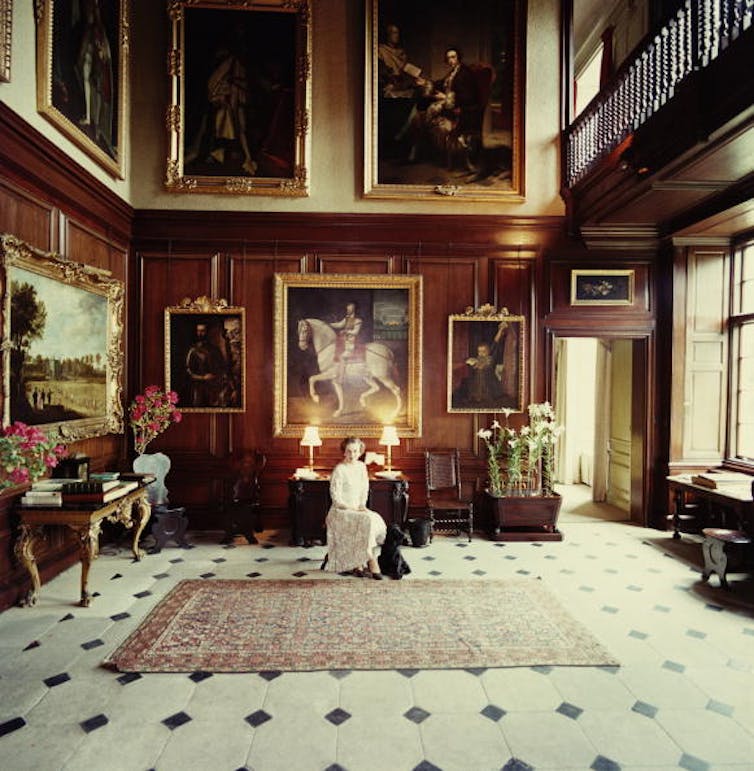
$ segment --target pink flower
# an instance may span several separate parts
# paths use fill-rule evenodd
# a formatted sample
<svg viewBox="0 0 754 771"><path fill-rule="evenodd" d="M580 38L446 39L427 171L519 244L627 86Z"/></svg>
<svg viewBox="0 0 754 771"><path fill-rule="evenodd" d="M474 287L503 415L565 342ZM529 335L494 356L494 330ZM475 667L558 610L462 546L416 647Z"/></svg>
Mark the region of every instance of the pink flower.
<svg viewBox="0 0 754 771"><path fill-rule="evenodd" d="M169 400L171 404L176 404L179 402L179 398L178 394L174 391L170 390L167 395Z"/></svg>
<svg viewBox="0 0 754 771"><path fill-rule="evenodd" d="M174 410L171 415L172 415L172 420L177 423L181 422L182 420L182 414L179 410Z"/></svg>
<svg viewBox="0 0 754 771"><path fill-rule="evenodd" d="M10 474L10 478L14 484L27 484L30 480L30 474L28 468L15 468Z"/></svg>

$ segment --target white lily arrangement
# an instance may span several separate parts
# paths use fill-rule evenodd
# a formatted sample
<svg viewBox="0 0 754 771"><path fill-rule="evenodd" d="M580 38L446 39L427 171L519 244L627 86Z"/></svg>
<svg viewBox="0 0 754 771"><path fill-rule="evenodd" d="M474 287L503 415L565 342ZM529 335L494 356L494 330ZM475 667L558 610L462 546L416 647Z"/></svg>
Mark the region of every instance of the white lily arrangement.
<svg viewBox="0 0 754 771"><path fill-rule="evenodd" d="M539 494L545 496L553 495L555 448L563 427L556 424L553 408L548 402L529 404L528 409L529 423L517 430L508 425L509 417L515 410L507 408L501 410L505 420L504 426L494 419L490 427L479 430L478 435L485 443L487 450L487 461L489 482L488 491L494 498L509 495Z"/></svg>

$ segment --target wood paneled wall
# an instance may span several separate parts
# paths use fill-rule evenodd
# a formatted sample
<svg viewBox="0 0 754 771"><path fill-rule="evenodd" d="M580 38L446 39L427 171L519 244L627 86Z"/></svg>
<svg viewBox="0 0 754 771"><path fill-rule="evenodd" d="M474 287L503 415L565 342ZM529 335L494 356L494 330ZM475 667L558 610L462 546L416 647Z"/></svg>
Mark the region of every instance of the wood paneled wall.
<svg viewBox="0 0 754 771"><path fill-rule="evenodd" d="M40 249L58 251L78 261L105 268L126 282L127 330L124 342L126 373L124 407L145 385L164 382L164 309L187 297L210 296L247 309L247 411L239 415L190 414L154 442L154 449L167 451L174 465L167 480L173 502L187 506L192 528L219 528L217 506L229 457L237 450L259 446L269 455L262 488L265 526L286 526L287 477L306 457L295 439L273 437L273 279L275 272L410 274L423 276L423 436L402 442L393 459L411 478L411 506L423 505L423 450L430 447L460 447L468 480L485 477L475 433L490 417L446 413L447 316L487 302L527 318L525 400L536 401L551 397L552 334L595 334L595 324L618 335L644 334L649 341L642 349L650 395L670 388L657 383L654 340L656 281L652 256L645 253L595 254L567 236L563 218L424 215L293 214L201 211L135 211L75 165L0 103L0 231L10 232ZM608 313L570 307L568 300L570 267L605 267L614 263L636 269L637 304ZM0 496L0 609L22 596L29 582L11 554L15 531L11 496ZM95 469L129 466L133 455L132 436L103 436L71 447L90 456ZM74 544L64 530L53 531L38 558L44 581L77 558ZM317 452L318 465L329 468L339 459L338 440L328 438ZM663 451L652 426L648 462L654 473L661 473ZM652 508L652 494L643 499Z"/></svg>
<svg viewBox="0 0 754 771"><path fill-rule="evenodd" d="M74 165L51 144L0 103L0 232L13 234L41 250L58 252L74 260L108 270L119 279L126 280L132 212L130 208L92 177ZM0 496L0 609L16 601L28 585L28 577L16 562L13 553L16 521L13 512L14 496L7 492ZM38 543L37 558L43 582L77 559L78 551L71 533L64 528L49 528L46 540ZM93 469L113 468L122 463L124 448L122 436L105 436L75 443L69 447L71 452L89 455Z"/></svg>
<svg viewBox="0 0 754 771"><path fill-rule="evenodd" d="M263 482L263 504L267 526L286 526L287 477L305 458L295 439L273 437L273 277L276 272L419 274L423 279L423 436L404 440L394 452L394 463L411 477L411 507L423 505L423 450L432 447L459 447L467 477L484 479L484 464L476 439L477 428L486 425L491 416L446 413L447 316L488 302L527 318L525 399L530 402L551 398L551 340L554 333L638 338L643 359L641 388L646 390L647 472L642 505L651 506L653 469L658 466L653 393L655 389L655 303L653 259L651 253L590 254L566 238L560 218L351 215L268 215L203 212L136 212L134 224L134 288L138 285L141 302L132 320L139 353L132 361L132 382L139 387L164 380L164 306L175 305L183 298L205 295L247 308L247 412L239 415L191 414L153 443L174 461L168 483L174 501L188 506L193 527L216 528L222 472L232 452L253 446L264 449L269 459ZM635 301L630 307L571 307L569 297L571 267L631 267L635 273ZM329 468L339 459L338 440L330 439L317 452L318 465Z"/></svg>

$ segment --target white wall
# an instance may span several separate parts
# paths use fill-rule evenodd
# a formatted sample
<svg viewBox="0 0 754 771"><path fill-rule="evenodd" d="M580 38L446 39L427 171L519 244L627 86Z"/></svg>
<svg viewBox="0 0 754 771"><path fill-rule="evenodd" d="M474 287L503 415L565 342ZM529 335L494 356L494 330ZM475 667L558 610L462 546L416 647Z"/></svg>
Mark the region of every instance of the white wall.
<svg viewBox="0 0 754 771"><path fill-rule="evenodd" d="M17 0L13 4L11 59L11 79L8 83L0 82L0 100L32 126L49 139L67 155L126 201L130 199L129 163L129 140L127 135L124 149L125 180L117 180L61 133L37 111L36 82L36 33L34 17L34 3L29 0ZM128 105L126 105L126 125L128 125Z"/></svg>
<svg viewBox="0 0 754 771"><path fill-rule="evenodd" d="M130 135L125 142L127 181L116 181L51 125L36 111L35 42L33 3L16 1L14 6L11 83L0 83L0 98L30 124L44 134L73 159L136 208L366 213L370 212L503 214L508 215L564 215L564 205L559 196L559 5L549 0L528 1L525 134L526 199L523 203L475 202L441 199L437 201L379 200L361 198L363 166L363 112L364 6L361 0L316 0L313 4L313 96L311 158L311 195L304 200L257 196L193 195L169 193L163 187L167 154L165 111L170 98L166 61L169 21L164 2L156 0L132 0L130 103Z"/></svg>

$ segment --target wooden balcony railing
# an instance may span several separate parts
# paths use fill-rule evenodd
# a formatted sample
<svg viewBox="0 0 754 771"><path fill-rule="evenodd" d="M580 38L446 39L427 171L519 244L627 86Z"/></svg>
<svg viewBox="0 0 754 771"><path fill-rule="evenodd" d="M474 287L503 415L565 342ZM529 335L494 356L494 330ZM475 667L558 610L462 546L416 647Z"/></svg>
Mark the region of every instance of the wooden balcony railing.
<svg viewBox="0 0 754 771"><path fill-rule="evenodd" d="M684 5L657 33L646 46L623 64L607 88L600 92L565 132L565 182L571 188L594 167L599 160L614 149L672 98L678 85L694 71L705 68L753 24L754 0L685 0ZM751 75L742 73L743 78Z"/></svg>

